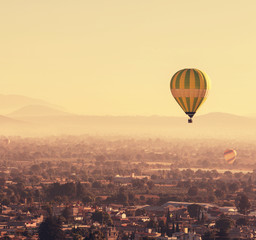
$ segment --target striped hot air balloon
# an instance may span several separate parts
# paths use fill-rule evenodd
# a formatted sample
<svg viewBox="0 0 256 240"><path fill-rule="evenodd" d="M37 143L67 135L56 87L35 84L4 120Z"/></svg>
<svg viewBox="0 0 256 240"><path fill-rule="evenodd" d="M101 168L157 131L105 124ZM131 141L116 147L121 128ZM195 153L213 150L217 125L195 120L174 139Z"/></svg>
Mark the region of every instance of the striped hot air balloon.
<svg viewBox="0 0 256 240"><path fill-rule="evenodd" d="M237 152L235 150L231 149L227 149L226 151L225 149L224 156L224 157L227 163L229 164L233 164L236 158L237 154Z"/></svg>
<svg viewBox="0 0 256 240"><path fill-rule="evenodd" d="M200 70L196 69L184 69L175 73L172 78L170 84L171 92L173 96L177 102L183 110L190 118L188 121L190 124L194 115L200 106L207 98L210 87L210 80L208 76Z"/></svg>

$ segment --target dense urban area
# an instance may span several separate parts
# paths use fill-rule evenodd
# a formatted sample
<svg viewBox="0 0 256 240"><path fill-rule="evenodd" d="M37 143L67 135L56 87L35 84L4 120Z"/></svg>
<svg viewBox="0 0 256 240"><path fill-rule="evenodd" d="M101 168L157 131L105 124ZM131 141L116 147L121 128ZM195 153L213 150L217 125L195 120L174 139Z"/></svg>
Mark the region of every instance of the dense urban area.
<svg viewBox="0 0 256 240"><path fill-rule="evenodd" d="M110 137L71 136L36 138L6 137L2 136L0 148L0 199L1 203L0 214L0 239L24 239L59 240L106 239L111 240L168 239L201 240L212 239L256 239L256 165L255 161L256 153L256 143L235 140L197 139L185 140L181 139L135 138L108 136ZM236 149L238 154L235 163L230 165L225 162L223 152L230 147Z"/></svg>

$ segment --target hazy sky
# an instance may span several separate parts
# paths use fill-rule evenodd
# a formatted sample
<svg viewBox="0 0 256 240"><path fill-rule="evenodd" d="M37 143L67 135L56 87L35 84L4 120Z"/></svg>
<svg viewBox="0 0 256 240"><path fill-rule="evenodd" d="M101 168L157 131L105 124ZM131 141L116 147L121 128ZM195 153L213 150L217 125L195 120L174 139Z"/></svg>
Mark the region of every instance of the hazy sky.
<svg viewBox="0 0 256 240"><path fill-rule="evenodd" d="M241 114L256 113L255 105L256 99L256 79L254 75L256 63L256 0L249 0L132 0L38 0L8 1L0 0L0 94L18 94L41 99L63 106L69 111L82 114L111 115L183 115L182 111L172 97L169 88L170 79L175 72L183 68L194 67L205 71L212 79L212 87L209 97L198 114L217 111Z"/></svg>

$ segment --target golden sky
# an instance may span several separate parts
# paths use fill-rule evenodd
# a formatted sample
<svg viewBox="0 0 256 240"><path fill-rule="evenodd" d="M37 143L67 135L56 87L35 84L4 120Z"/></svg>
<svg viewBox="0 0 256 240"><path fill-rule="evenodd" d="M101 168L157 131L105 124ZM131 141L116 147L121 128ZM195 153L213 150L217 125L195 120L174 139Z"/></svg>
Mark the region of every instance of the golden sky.
<svg viewBox="0 0 256 240"><path fill-rule="evenodd" d="M65 107L68 111L81 114L106 115L184 115L172 97L169 88L170 79L175 72L183 68L194 67L206 72L212 80L212 87L209 97L200 110L199 114L218 111L245 115L246 114L256 113L254 106L256 101L256 79L254 75L256 63L256 0L248 0L111 0L41 0L7 1L1 0L0 5L0 94L17 94L42 99Z"/></svg>

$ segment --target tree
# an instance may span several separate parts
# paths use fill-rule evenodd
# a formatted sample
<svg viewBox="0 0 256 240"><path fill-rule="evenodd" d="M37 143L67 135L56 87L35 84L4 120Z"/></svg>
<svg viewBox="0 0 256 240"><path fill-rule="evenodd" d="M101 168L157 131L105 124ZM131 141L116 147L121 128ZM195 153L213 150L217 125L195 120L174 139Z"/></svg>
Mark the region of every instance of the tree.
<svg viewBox="0 0 256 240"><path fill-rule="evenodd" d="M213 231L209 231L205 232L202 236L202 240L215 240L216 239L215 232Z"/></svg>
<svg viewBox="0 0 256 240"><path fill-rule="evenodd" d="M169 207L166 215L166 224L169 224L173 221L171 220L172 214L170 212Z"/></svg>
<svg viewBox="0 0 256 240"><path fill-rule="evenodd" d="M40 224L38 232L40 240L63 240L65 239L65 235L63 231L62 232L62 228L61 224L56 217L53 217L51 216L47 218Z"/></svg>
<svg viewBox="0 0 256 240"><path fill-rule="evenodd" d="M157 178L157 175L153 174L152 176L151 174L151 179L154 180L158 179Z"/></svg>
<svg viewBox="0 0 256 240"><path fill-rule="evenodd" d="M126 233L122 230L120 232L119 230L118 239L124 240L128 240L129 238L128 234Z"/></svg>
<svg viewBox="0 0 256 240"><path fill-rule="evenodd" d="M127 194L123 192L119 192L115 197L118 203L127 204L128 202L128 195Z"/></svg>
<svg viewBox="0 0 256 240"><path fill-rule="evenodd" d="M208 196L208 201L212 203L216 201L216 199L215 195L212 194Z"/></svg>
<svg viewBox="0 0 256 240"><path fill-rule="evenodd" d="M188 195L191 196L196 196L198 193L198 188L195 186L193 186L189 188L188 191Z"/></svg>
<svg viewBox="0 0 256 240"><path fill-rule="evenodd" d="M40 165L34 164L36 165L32 165L30 168L30 169L34 174L38 174L39 173L41 169Z"/></svg>
<svg viewBox="0 0 256 240"><path fill-rule="evenodd" d="M145 215L146 212L145 209L141 208L139 210L138 208L135 212L135 216L141 216Z"/></svg>
<svg viewBox="0 0 256 240"><path fill-rule="evenodd" d="M87 236L83 239L88 240L101 240L105 239L104 235L102 231L93 229L91 227L89 236Z"/></svg>
<svg viewBox="0 0 256 240"><path fill-rule="evenodd" d="M107 212L101 211L96 210L92 215L91 219L94 221L96 221L101 224L106 224L110 226L111 224L112 226L112 220Z"/></svg>
<svg viewBox="0 0 256 240"><path fill-rule="evenodd" d="M179 222L178 224L177 222L176 226L176 230L174 231L179 232L180 232Z"/></svg>
<svg viewBox="0 0 256 240"><path fill-rule="evenodd" d="M62 215L65 219L65 222L69 223L69 221L71 218L71 212L69 208L67 207L62 211Z"/></svg>
<svg viewBox="0 0 256 240"><path fill-rule="evenodd" d="M145 182L144 179L132 179L132 185L134 188L138 188L138 189L146 187L144 186Z"/></svg>
<svg viewBox="0 0 256 240"><path fill-rule="evenodd" d="M90 192L87 191L84 195L82 199L82 201L85 205L89 203L93 203L95 200L95 199L94 195Z"/></svg>
<svg viewBox="0 0 256 240"><path fill-rule="evenodd" d="M237 182L233 182L235 183L231 183L229 186L229 190L233 193L236 192L239 188L239 186Z"/></svg>
<svg viewBox="0 0 256 240"><path fill-rule="evenodd" d="M135 199L135 194L133 192L129 192L128 195L129 202L130 200L132 203Z"/></svg>
<svg viewBox="0 0 256 240"><path fill-rule="evenodd" d="M106 159L107 158L103 155L98 155L95 157L97 164L100 163L104 162Z"/></svg>
<svg viewBox="0 0 256 240"><path fill-rule="evenodd" d="M2 200L1 204L2 202L2 205L8 206L10 203L10 199L6 197Z"/></svg>
<svg viewBox="0 0 256 240"><path fill-rule="evenodd" d="M160 220L158 223L159 228L158 232L161 232L161 236L164 236L166 232L166 226L163 220Z"/></svg>
<svg viewBox="0 0 256 240"><path fill-rule="evenodd" d="M74 239L80 239L78 238L83 239L84 239L84 238L89 236L90 232L89 230L84 228L79 228L79 227L77 228L73 228L72 231L72 235Z"/></svg>
<svg viewBox="0 0 256 240"><path fill-rule="evenodd" d="M85 190L83 185L79 182L78 181L76 188L76 195L78 196L75 196L79 199L81 199L84 194L85 194Z"/></svg>
<svg viewBox="0 0 256 240"><path fill-rule="evenodd" d="M158 225L159 224L152 219L148 222L147 227L147 228L156 229L157 231Z"/></svg>
<svg viewBox="0 0 256 240"><path fill-rule="evenodd" d="M242 213L243 214L249 213L248 212L249 208L250 210L251 204L248 198L245 194L241 194L236 200L236 206L238 210L238 212Z"/></svg>
<svg viewBox="0 0 256 240"><path fill-rule="evenodd" d="M155 186L154 185L153 181L148 181L147 184L150 190L151 189Z"/></svg>
<svg viewBox="0 0 256 240"><path fill-rule="evenodd" d="M23 231L25 232L22 233L23 236L27 237L27 239L31 239L32 236L31 233L29 233L27 229Z"/></svg>
<svg viewBox="0 0 256 240"><path fill-rule="evenodd" d="M216 225L215 225L218 230L219 228L219 235L222 236L226 236L228 231L234 224L233 220L229 217L223 214L222 214L218 220L216 221Z"/></svg>
<svg viewBox="0 0 256 240"><path fill-rule="evenodd" d="M168 237L171 237L172 235L172 230L170 228L170 224L173 222L171 218L172 216L172 215L169 210L169 207L166 215L166 233Z"/></svg>
<svg viewBox="0 0 256 240"><path fill-rule="evenodd" d="M40 182L40 178L37 176L33 175L33 176L29 178L29 180L32 185L35 184L39 183Z"/></svg>
<svg viewBox="0 0 256 240"><path fill-rule="evenodd" d="M141 195L140 198L141 201L145 201L145 199L146 199L144 195Z"/></svg>
<svg viewBox="0 0 256 240"><path fill-rule="evenodd" d="M197 218L195 219L200 220L199 217L200 219L200 215L202 211L202 206L197 204L192 204L187 207L189 214L191 218Z"/></svg>
<svg viewBox="0 0 256 240"><path fill-rule="evenodd" d="M0 240L10 240L12 239L8 236L3 236L5 237L0 238Z"/></svg>
<svg viewBox="0 0 256 240"><path fill-rule="evenodd" d="M232 179L232 175L233 175L231 171L226 171L225 170L224 175L230 179L231 177Z"/></svg>
<svg viewBox="0 0 256 240"><path fill-rule="evenodd" d="M3 236L5 237L0 238L2 240L11 240L11 238L7 236Z"/></svg>
<svg viewBox="0 0 256 240"><path fill-rule="evenodd" d="M83 236L79 235L81 234L74 233L72 234L73 240L83 240Z"/></svg>
<svg viewBox="0 0 256 240"><path fill-rule="evenodd" d="M217 198L222 198L224 196L224 192L222 190L218 189L214 192L214 193Z"/></svg>
<svg viewBox="0 0 256 240"><path fill-rule="evenodd" d="M244 218L240 218L236 220L236 224L240 226L246 226L248 224L248 220Z"/></svg>
<svg viewBox="0 0 256 240"><path fill-rule="evenodd" d="M101 182L97 181L96 181L92 183L92 187L95 188L102 188L102 186Z"/></svg>

